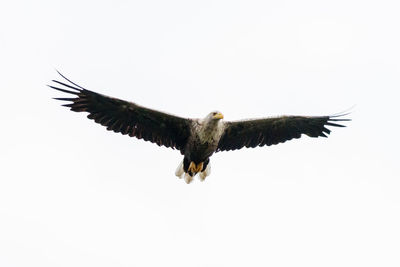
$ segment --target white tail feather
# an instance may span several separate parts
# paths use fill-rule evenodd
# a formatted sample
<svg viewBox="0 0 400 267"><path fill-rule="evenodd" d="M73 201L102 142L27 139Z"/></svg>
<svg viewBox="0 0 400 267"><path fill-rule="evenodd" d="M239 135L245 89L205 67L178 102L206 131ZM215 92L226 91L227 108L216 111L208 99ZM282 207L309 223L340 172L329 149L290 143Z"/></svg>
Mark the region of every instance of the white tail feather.
<svg viewBox="0 0 400 267"><path fill-rule="evenodd" d="M183 166L183 160L178 166L175 172L175 174L179 179L184 178L185 182L188 184L192 182L195 175L191 176L187 173L185 173ZM205 170L204 171L199 173L199 177L200 181L204 181L206 177L210 175L211 173L211 163L208 163L208 164Z"/></svg>
<svg viewBox="0 0 400 267"><path fill-rule="evenodd" d="M184 173L183 164L183 160L178 166L175 172L175 175L180 178L182 178L182 176Z"/></svg>
<svg viewBox="0 0 400 267"><path fill-rule="evenodd" d="M187 173L185 173L184 178L186 183L188 184L192 182L193 178L192 176L191 176Z"/></svg>
<svg viewBox="0 0 400 267"><path fill-rule="evenodd" d="M206 177L210 175L211 173L211 163L209 162L205 170L199 174L200 181L204 181Z"/></svg>

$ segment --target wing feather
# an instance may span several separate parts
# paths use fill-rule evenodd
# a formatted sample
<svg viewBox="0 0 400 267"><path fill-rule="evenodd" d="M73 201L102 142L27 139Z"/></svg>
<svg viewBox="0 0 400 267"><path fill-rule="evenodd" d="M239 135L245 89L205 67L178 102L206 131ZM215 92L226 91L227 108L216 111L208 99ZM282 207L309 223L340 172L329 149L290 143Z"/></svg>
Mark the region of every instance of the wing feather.
<svg viewBox="0 0 400 267"><path fill-rule="evenodd" d="M71 98L53 98L62 101L68 101L69 103L63 105L76 112L88 112L88 118L104 126L109 130L155 143L160 146L165 146L180 150L183 153L185 145L190 134L190 128L192 124L192 120L183 118L141 106L134 103L106 96L86 89L72 82L60 73L61 76L69 83L53 80L56 85L49 85L50 88L76 96Z"/></svg>
<svg viewBox="0 0 400 267"><path fill-rule="evenodd" d="M252 148L265 145L269 146L285 142L292 139L300 138L302 134L312 137L327 137L332 131L325 126L342 127L346 127L343 125L336 122L348 121L350 120L341 117L349 114L338 114L340 115L328 116L316 116L312 117L300 116L285 116L270 118L247 120L240 121L226 122L224 132L218 145L217 151L226 151L240 149L244 147Z"/></svg>

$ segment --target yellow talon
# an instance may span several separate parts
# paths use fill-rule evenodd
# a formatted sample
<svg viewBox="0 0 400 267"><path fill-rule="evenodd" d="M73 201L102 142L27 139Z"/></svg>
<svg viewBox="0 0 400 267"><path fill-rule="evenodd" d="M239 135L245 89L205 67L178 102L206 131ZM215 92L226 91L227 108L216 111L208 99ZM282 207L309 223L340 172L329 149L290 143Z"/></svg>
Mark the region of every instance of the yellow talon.
<svg viewBox="0 0 400 267"><path fill-rule="evenodd" d="M203 168L203 162L202 162L198 164L196 169L196 173L198 172L202 172L201 171Z"/></svg>
<svg viewBox="0 0 400 267"><path fill-rule="evenodd" d="M192 161L189 166L188 169L188 171L192 171L190 172L195 173L196 168L196 164Z"/></svg>
<svg viewBox="0 0 400 267"><path fill-rule="evenodd" d="M188 169L188 171L193 172L191 173L195 174L202 171L203 167L203 162L200 163L196 165L193 161L192 161L189 166Z"/></svg>

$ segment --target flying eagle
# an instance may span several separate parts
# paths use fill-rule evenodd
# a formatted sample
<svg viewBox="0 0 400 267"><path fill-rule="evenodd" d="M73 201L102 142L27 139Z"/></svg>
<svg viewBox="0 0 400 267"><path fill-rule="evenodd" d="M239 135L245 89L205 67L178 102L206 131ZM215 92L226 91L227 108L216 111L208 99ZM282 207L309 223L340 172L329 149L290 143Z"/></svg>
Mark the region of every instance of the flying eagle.
<svg viewBox="0 0 400 267"><path fill-rule="evenodd" d="M184 177L186 183L190 183L198 172L201 182L211 173L210 158L214 152L236 150L246 147L250 148L273 145L293 139L300 138L302 134L312 137L326 137L331 132L325 126L346 127L338 122L351 120L342 117L349 113L328 116L285 116L235 121L224 121L222 113L218 111L211 112L204 119L193 119L180 117L144 107L134 103L106 96L86 89L78 85L59 73L65 82L53 80L56 85L48 85L54 89L74 96L70 98L53 98L57 100L67 101L71 102L63 105L76 112L89 112L87 117L115 132L152 142L160 146L168 147L179 150L184 157L176 170L175 174L180 178Z"/></svg>

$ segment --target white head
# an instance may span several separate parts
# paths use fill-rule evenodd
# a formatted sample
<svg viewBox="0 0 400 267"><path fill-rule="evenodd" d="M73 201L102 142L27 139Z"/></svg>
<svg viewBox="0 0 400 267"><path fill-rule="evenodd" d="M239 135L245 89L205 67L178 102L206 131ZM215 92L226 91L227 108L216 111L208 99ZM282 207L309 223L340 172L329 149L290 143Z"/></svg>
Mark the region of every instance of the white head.
<svg viewBox="0 0 400 267"><path fill-rule="evenodd" d="M224 118L223 114L221 112L217 111L214 111L210 113L206 116L205 120L210 122L213 121L217 122L218 121Z"/></svg>
<svg viewBox="0 0 400 267"><path fill-rule="evenodd" d="M224 124L222 120L224 117L221 112L217 111L214 111L210 113L202 120L201 126L202 125L200 129L199 134L201 141L206 142L214 142L218 141L221 136L223 132L224 126Z"/></svg>

